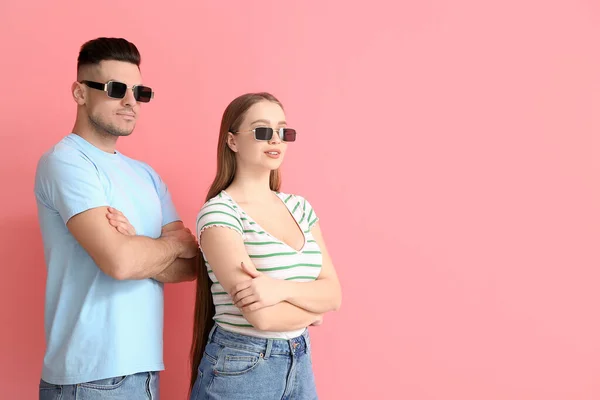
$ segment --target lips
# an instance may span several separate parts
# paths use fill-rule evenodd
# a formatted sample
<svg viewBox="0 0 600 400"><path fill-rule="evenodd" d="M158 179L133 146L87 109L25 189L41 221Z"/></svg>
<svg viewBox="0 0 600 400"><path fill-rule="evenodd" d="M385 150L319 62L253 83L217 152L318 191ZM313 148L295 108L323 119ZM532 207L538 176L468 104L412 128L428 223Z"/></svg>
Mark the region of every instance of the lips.
<svg viewBox="0 0 600 400"><path fill-rule="evenodd" d="M132 110L125 109L127 110L120 111L116 113L119 117L120 116L128 118L134 118L136 117L136 113Z"/></svg>
<svg viewBox="0 0 600 400"><path fill-rule="evenodd" d="M279 158L281 154L281 151L277 149L270 149L264 152L268 157L273 158Z"/></svg>

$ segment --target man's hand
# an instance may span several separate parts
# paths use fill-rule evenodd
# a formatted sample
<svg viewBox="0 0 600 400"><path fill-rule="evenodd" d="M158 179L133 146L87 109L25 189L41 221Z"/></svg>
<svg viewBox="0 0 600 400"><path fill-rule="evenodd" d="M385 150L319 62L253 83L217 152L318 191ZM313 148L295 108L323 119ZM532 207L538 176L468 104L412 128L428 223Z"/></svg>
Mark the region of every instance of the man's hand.
<svg viewBox="0 0 600 400"><path fill-rule="evenodd" d="M129 222L122 212L112 207L108 207L108 212L106 215L110 225L116 228L117 231L125 235L134 236L136 235L136 230Z"/></svg>
<svg viewBox="0 0 600 400"><path fill-rule="evenodd" d="M254 311L259 309L277 304L285 300L285 295L283 286L285 282L280 280L275 279L263 274L255 269L247 266L242 262L242 268L252 279L247 280L240 283L235 286L232 292L232 296L235 306L244 311Z"/></svg>
<svg viewBox="0 0 600 400"><path fill-rule="evenodd" d="M161 237L166 238L172 238L178 241L183 248L180 258L189 259L196 257L198 253L199 248L197 239L195 237L187 227L183 229L173 230L167 231L163 231Z"/></svg>
<svg viewBox="0 0 600 400"><path fill-rule="evenodd" d="M182 255L179 257L189 259L194 258L198 252L198 243L195 237L188 228L184 228L183 229L183 224L181 229L175 229L163 230L161 237L170 237L177 241L183 248ZM110 225L114 227L119 232L125 235L134 236L136 235L136 231L122 212L112 207L108 207L108 212L106 215Z"/></svg>

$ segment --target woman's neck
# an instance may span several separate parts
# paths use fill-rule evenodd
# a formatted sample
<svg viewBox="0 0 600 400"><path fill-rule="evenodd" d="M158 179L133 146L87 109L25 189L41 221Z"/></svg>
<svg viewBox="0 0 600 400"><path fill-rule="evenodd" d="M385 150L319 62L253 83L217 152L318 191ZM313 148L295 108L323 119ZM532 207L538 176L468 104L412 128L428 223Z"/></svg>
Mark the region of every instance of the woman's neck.
<svg viewBox="0 0 600 400"><path fill-rule="evenodd" d="M235 198L236 202L243 203L263 202L272 198L273 194L272 190L270 188L270 171L253 172L247 171L241 171L239 168L236 173L233 181L226 191Z"/></svg>

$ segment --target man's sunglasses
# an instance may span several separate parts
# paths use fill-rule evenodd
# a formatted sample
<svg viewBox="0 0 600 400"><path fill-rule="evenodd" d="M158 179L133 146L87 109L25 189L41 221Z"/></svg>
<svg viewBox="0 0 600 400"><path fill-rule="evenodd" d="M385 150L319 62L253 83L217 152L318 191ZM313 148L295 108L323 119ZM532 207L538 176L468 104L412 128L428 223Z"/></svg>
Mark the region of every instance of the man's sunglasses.
<svg viewBox="0 0 600 400"><path fill-rule="evenodd" d="M126 93L129 88L126 84L115 81L110 81L105 84L92 81L84 80L79 82L91 88L99 90L105 91L110 98L121 99L125 97ZM130 88L133 90L134 98L139 102L149 102L154 97L154 93L150 87L139 85L135 85Z"/></svg>
<svg viewBox="0 0 600 400"><path fill-rule="evenodd" d="M261 141L268 141L272 139L274 131L272 127L258 127L246 132L253 132L256 140ZM296 130L289 128L279 128L277 131L279 136L282 141L287 142L294 142L296 139ZM242 133L239 131L235 132L231 131L233 134Z"/></svg>

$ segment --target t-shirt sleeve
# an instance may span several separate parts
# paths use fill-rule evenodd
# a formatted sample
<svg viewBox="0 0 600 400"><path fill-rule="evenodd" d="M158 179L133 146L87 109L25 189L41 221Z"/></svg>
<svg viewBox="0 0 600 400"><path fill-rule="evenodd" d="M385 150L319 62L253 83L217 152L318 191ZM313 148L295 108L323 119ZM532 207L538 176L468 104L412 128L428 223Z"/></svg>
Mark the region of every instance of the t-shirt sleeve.
<svg viewBox="0 0 600 400"><path fill-rule="evenodd" d="M152 177L156 190L161 202L162 216L162 227L168 224L176 221L180 221L181 219L172 200L171 194L166 184L156 172L151 168L147 165Z"/></svg>
<svg viewBox="0 0 600 400"><path fill-rule="evenodd" d="M203 206L198 215L196 227L198 240L199 240L203 231L211 227L224 227L232 229L244 237L243 226L241 220L236 210L229 204L223 201L214 200L208 202Z"/></svg>
<svg viewBox="0 0 600 400"><path fill-rule="evenodd" d="M300 206L302 207L303 213L300 222L300 226L303 222L307 223L308 228L309 232L318 221L319 219L309 201L302 197L300 197Z"/></svg>
<svg viewBox="0 0 600 400"><path fill-rule="evenodd" d="M37 166L34 190L37 198L43 205L58 212L65 224L74 216L90 209L109 205L106 196L105 191L95 165L82 154L75 152L65 152L63 153L49 153L43 156Z"/></svg>

